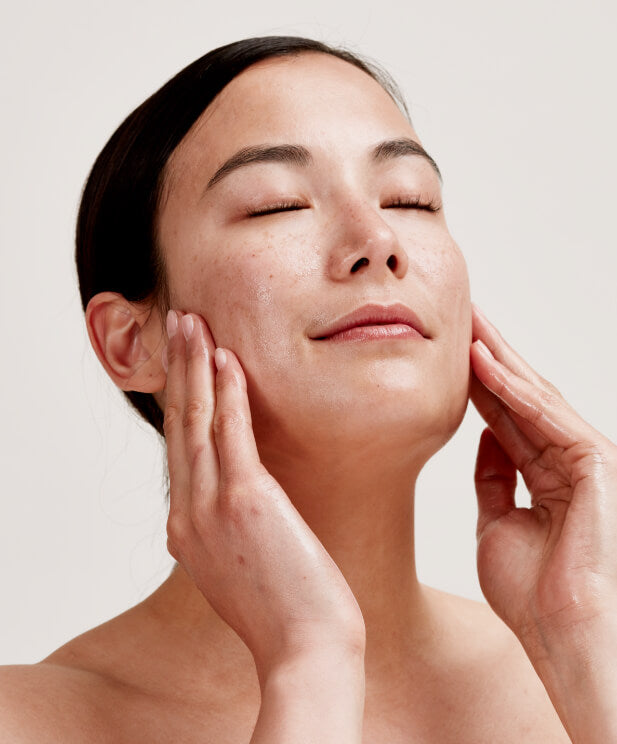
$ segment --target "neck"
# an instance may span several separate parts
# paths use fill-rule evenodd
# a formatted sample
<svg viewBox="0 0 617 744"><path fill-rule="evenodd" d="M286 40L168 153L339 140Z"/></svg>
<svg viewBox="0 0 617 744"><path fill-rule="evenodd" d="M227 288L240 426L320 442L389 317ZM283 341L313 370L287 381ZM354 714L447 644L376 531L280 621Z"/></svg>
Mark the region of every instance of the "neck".
<svg viewBox="0 0 617 744"><path fill-rule="evenodd" d="M285 491L296 508L336 563L350 586L362 611L367 633L366 664L367 680L387 677L390 685L394 675L424 650L436 632L425 588L417 580L414 550L414 486L420 468L414 463L402 468L400 459L386 455L380 459L378 468L370 469L357 463L350 469L349 464L316 468L309 462L291 469L272 463L265 464ZM174 638L186 637L196 661L195 649L206 649L211 658L212 651L225 656L227 667L232 657L239 666L252 663L252 657L240 639L213 610L182 568L178 567L152 598L157 611L175 628Z"/></svg>

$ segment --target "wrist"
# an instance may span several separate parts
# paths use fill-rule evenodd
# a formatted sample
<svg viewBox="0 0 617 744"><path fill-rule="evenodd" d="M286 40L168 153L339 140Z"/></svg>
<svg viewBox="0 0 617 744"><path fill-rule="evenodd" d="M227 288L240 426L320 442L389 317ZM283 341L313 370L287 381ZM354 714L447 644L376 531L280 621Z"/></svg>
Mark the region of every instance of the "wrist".
<svg viewBox="0 0 617 744"><path fill-rule="evenodd" d="M339 678L333 671L338 670L342 671L340 677L347 676L359 676L364 680L364 663L365 655L363 646L320 643L319 645L306 646L301 649L296 649L271 660L268 664L258 667L258 675L262 689L262 694L266 685L274 686L281 680L295 678L309 682L321 675L330 680L332 685L336 685Z"/></svg>
<svg viewBox="0 0 617 744"><path fill-rule="evenodd" d="M545 687L562 722L574 744L617 741L617 613L600 613L584 623L537 633L533 643L523 643L526 652Z"/></svg>
<svg viewBox="0 0 617 744"><path fill-rule="evenodd" d="M360 744L362 737L365 691L364 655L352 654L340 649L318 650L311 654L297 655L283 659L271 668L261 683L261 707L251 744L274 744L293 741L318 741L322 744Z"/></svg>
<svg viewBox="0 0 617 744"><path fill-rule="evenodd" d="M343 632L329 630L310 631L288 637L273 649L272 644L266 649L253 650L257 673L262 690L267 679L279 672L283 673L287 670L307 670L311 668L327 668L334 663L349 667L364 669L364 660L366 645L366 633L363 625L360 629L347 629Z"/></svg>

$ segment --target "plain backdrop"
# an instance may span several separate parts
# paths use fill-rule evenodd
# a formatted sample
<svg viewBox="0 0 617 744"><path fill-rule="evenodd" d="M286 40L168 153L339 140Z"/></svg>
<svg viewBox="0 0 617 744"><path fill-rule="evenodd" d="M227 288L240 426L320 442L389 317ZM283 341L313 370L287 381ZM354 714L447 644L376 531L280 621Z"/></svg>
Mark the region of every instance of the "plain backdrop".
<svg viewBox="0 0 617 744"><path fill-rule="evenodd" d="M91 164L113 130L135 106L187 63L214 47L248 36L275 34L305 35L347 46L379 61L393 74L405 92L418 134L443 171L447 220L469 263L473 297L511 342L539 372L556 384L579 413L611 439L617 440L617 356L615 350L617 244L615 227L617 6L614 2L529 0L506 4L489 0L338 2L319 0L301 4L270 0L229 4L182 0L24 1L4 4L0 21L1 89L0 146L0 321L2 352L0 471L0 663L36 662L68 639L139 602L165 578L172 562L165 550L164 452L154 434L136 419L97 362L86 335L73 265L73 231L80 191ZM457 594L482 600L475 569L475 497L472 472L482 422L471 407L459 433L428 465L418 484L416 530L419 580ZM522 490L519 503L530 503Z"/></svg>

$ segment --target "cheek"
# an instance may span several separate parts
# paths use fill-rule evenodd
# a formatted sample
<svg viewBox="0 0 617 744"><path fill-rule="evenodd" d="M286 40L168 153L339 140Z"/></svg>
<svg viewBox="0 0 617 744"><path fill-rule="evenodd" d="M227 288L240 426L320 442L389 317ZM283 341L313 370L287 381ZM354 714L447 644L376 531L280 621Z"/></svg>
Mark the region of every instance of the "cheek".
<svg viewBox="0 0 617 744"><path fill-rule="evenodd" d="M421 236L411 253L409 271L417 276L420 284L426 287L434 316L442 331L445 329L454 336L466 336L471 324L471 310L469 281L466 263L460 248L449 235L441 235L437 238L428 232L425 236Z"/></svg>
<svg viewBox="0 0 617 744"><path fill-rule="evenodd" d="M265 365L271 369L277 360L289 359L292 352L291 331L289 324L293 321L300 282L312 268L298 257L299 252L290 250L290 244L278 240L276 245L270 242L270 236L264 233L258 243L233 243L221 245L219 250L207 260L191 263L192 271L184 286L189 289L187 306L202 314L208 323L216 343L232 349L249 372Z"/></svg>
<svg viewBox="0 0 617 744"><path fill-rule="evenodd" d="M451 352L450 383L453 394L453 402L457 402L459 406L453 405L454 423L455 429L459 424L465 410L469 395L470 371L470 348L472 331L470 290L466 263L459 248L455 245L448 271L443 277L444 297L448 299L440 309L449 332L445 335ZM458 413L454 412L458 406Z"/></svg>
<svg viewBox="0 0 617 744"><path fill-rule="evenodd" d="M471 341L471 305L469 281L466 263L459 247L448 235L439 241L426 242L427 248L417 251L416 265L409 271L417 271L421 276L420 280L428 290L436 334L439 338L440 362L439 373L452 391L456 390L458 395L463 395L467 389L470 365L469 358L469 348Z"/></svg>

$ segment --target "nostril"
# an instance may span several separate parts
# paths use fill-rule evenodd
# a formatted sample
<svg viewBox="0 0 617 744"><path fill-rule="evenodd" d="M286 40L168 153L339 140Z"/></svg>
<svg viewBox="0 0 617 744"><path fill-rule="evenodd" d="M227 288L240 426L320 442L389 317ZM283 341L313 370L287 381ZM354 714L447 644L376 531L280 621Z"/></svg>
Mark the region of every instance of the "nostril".
<svg viewBox="0 0 617 744"><path fill-rule="evenodd" d="M355 263L354 264L351 269L351 273L355 273L359 268L363 266L368 265L369 261L366 257L364 257L360 259Z"/></svg>
<svg viewBox="0 0 617 744"><path fill-rule="evenodd" d="M387 266L393 271L395 271L397 267L398 263L396 256L392 254L387 260Z"/></svg>

